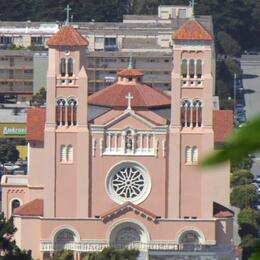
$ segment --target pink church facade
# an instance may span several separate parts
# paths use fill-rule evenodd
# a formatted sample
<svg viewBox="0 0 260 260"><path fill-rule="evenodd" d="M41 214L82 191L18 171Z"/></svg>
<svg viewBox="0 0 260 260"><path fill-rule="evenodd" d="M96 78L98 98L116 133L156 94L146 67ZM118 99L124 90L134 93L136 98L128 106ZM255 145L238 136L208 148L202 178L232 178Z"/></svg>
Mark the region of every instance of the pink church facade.
<svg viewBox="0 0 260 260"><path fill-rule="evenodd" d="M213 169L205 169L198 166L199 160L214 150L214 143L223 141L223 136L232 128L231 112L212 111L214 41L212 36L198 21L192 20L184 24L173 36L174 43L173 48L172 95L170 97L142 83L142 72L131 68L118 72L118 82L88 97L88 82L87 69L83 63L87 40L71 27L65 26L49 40L49 63L47 79L47 108L31 108L28 112L28 161L29 167L28 176L4 176L2 180L3 208L6 216L14 216L15 225L18 229L15 237L17 244L23 248L32 250L34 258L49 259L54 251L64 249L74 250L75 259L82 259L87 252L99 251L108 246L119 248L137 248L140 252L140 259L175 259L174 257L196 256L200 259L233 259L233 215L229 208L229 165L223 165ZM226 123L227 119L231 122L227 127Z"/></svg>

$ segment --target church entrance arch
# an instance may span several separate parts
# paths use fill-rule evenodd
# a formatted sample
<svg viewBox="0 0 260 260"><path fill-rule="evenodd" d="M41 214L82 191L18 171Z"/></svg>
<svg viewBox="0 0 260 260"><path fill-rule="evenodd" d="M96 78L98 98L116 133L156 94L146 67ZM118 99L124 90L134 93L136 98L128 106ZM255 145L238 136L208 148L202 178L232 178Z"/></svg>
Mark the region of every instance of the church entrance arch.
<svg viewBox="0 0 260 260"><path fill-rule="evenodd" d="M109 240L110 246L120 249L128 248L131 249L131 248L138 249L145 248L145 245L147 245L149 239L147 233L143 227L137 223L129 221L125 221L125 222L118 223L117 225L113 227L109 237Z"/></svg>

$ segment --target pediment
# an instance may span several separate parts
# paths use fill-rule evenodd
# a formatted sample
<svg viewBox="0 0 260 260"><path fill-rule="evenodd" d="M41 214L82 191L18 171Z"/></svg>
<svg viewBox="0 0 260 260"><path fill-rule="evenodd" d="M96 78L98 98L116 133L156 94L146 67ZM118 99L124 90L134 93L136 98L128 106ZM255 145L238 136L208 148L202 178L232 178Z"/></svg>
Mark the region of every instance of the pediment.
<svg viewBox="0 0 260 260"><path fill-rule="evenodd" d="M143 117L138 115L133 112L128 112L130 113L124 113L110 121L105 126L106 129L120 130L128 128L136 129L149 130L156 126L155 124L149 121Z"/></svg>
<svg viewBox="0 0 260 260"><path fill-rule="evenodd" d="M130 212L133 212L141 217L142 217L150 221L157 222L159 221L160 217L155 215L155 214L144 209L139 206L135 205L134 204L130 202L127 202L101 215L100 218L104 221L102 222L107 222L111 221L116 218L118 218L124 215L126 215Z"/></svg>

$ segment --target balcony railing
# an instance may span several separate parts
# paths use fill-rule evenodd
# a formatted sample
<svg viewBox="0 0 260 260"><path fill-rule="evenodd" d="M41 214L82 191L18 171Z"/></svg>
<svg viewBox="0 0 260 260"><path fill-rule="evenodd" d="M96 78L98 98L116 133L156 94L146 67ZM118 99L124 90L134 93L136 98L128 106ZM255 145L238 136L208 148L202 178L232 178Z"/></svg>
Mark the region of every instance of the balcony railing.
<svg viewBox="0 0 260 260"><path fill-rule="evenodd" d="M109 243L106 241L85 241L65 243L54 243L51 241L41 241L40 246L40 252L48 252L59 251L64 249L81 252L90 252L101 251L107 247L113 247L121 249L125 248L132 249L136 249L140 251L145 252L150 250L155 251L171 251L192 252L218 252L227 251L231 250L231 246L202 245L198 244L190 245L178 244L174 242L170 241L150 241L149 243L135 242L128 244Z"/></svg>

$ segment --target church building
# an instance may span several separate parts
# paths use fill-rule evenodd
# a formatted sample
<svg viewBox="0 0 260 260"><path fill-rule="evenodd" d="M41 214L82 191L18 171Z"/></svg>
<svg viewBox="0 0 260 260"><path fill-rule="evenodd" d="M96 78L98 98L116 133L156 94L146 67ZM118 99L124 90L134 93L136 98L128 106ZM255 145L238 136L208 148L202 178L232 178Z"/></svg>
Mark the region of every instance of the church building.
<svg viewBox="0 0 260 260"><path fill-rule="evenodd" d="M230 170L227 164L212 168L202 168L198 162L224 142L232 129L232 111L213 111L212 98L214 90L214 37L204 26L194 19L189 19L173 35L173 64L171 97L143 83L143 68L133 69L130 62L129 67L119 72L116 83L88 96L88 69L84 63L88 41L73 27L65 25L48 41L49 53L47 80L47 108L32 107L27 113L28 175L5 175L2 179L2 208L7 217L13 216L16 229L15 240L21 248L32 250L32 254L35 259L50 259L55 251L69 249L73 251L75 260L81 260L88 252L99 251L110 246L117 248L134 248L140 251L139 259L161 260L166 259L219 259L233 259L233 213L229 208L229 186Z"/></svg>

